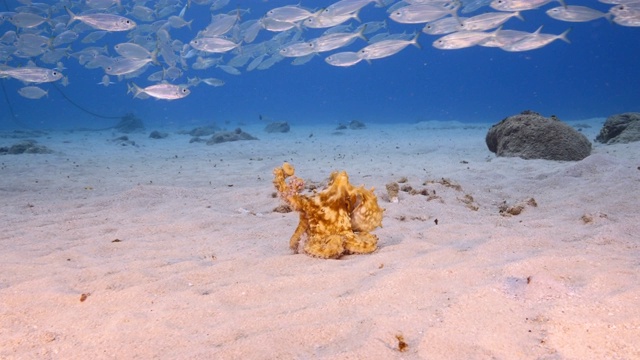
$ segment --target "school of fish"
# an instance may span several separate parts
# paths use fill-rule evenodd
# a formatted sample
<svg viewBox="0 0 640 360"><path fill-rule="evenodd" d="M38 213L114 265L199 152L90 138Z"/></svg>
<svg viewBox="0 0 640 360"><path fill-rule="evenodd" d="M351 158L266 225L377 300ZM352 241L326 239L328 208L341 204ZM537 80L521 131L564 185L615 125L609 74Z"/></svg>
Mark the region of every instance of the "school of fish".
<svg viewBox="0 0 640 360"><path fill-rule="evenodd" d="M640 0L598 0L609 8L606 12L588 6L568 4L563 0L344 0L338 0L323 8L305 7L298 1L286 4L282 1L272 3L279 5L262 14L253 15L249 9L240 9L231 0L134 0L66 0L39 4L29 0L6 0L4 6L14 2L15 6L0 12L0 81L12 78L25 84L17 93L28 99L39 99L49 94L40 84L58 82L66 86L72 79L65 75L65 62L76 61L85 68L104 73L99 86L108 86L125 81L129 92L134 98L173 100L184 98L191 93L190 88L203 84L216 87L225 85L225 81L209 75L222 71L233 76L255 70L265 70L286 59L293 65L303 65L318 56L331 66L346 67L391 56L411 45L421 48L420 42L430 42L436 49L451 50L477 46L492 47L511 52L529 51L543 47L557 40L568 42L569 29L559 34L544 33L541 25L534 33L505 28L506 22L525 21L527 11L543 9L550 19L569 23L608 20L613 26L640 27ZM377 7L384 18L370 21L360 18L360 11L366 7ZM193 14L210 13L211 22L203 28L192 29ZM106 45L113 33L125 33L128 41L111 46ZM409 33L388 33L388 21L405 25ZM189 40L173 34L186 29L190 35Z"/></svg>

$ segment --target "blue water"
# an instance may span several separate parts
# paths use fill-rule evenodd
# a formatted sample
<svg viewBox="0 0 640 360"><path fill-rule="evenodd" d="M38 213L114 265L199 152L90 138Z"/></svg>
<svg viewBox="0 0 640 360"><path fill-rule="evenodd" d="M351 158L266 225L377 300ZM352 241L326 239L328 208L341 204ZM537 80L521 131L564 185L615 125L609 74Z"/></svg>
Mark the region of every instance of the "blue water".
<svg viewBox="0 0 640 360"><path fill-rule="evenodd" d="M153 65L139 78L120 81L108 87L98 84L104 74L103 69L86 69L74 58L63 59L70 85L64 87L59 82L39 85L50 94L39 100L24 99L16 91L25 85L15 79L1 79L10 107L0 94L0 129L32 128L45 129L99 128L115 125L119 117L131 111L143 120L148 127L189 127L209 123L250 123L259 121L259 115L271 120L288 121L293 124L338 124L356 119L368 123L387 123L435 120L491 123L527 109L569 120L608 116L617 113L640 110L640 28L620 26L601 19L585 23L566 23L549 18L543 11L559 4L551 3L537 10L522 12L526 20L510 19L503 28L533 32L542 24L546 33L559 34L571 26L570 45L559 40L541 49L517 53L509 53L496 48L475 47L458 50L438 50L430 45L438 36L421 34L419 40L422 49L410 46L394 56L345 68L329 66L323 59L331 53L323 53L304 65L294 66L289 58L264 71L255 70L236 77L213 67L206 70L185 69L184 76L173 83L186 83L186 77L216 77L224 80L226 85L214 88L203 84L193 88L186 98L173 101L134 99L127 91L127 83L133 81L142 86L153 85L146 77L161 68ZM186 13L185 20L194 20L191 29L172 29L172 38L188 42L211 21L208 6L193 5ZM299 3L295 1L232 1L221 12L250 8L251 12L243 16L242 21L258 18L274 7ZM391 33L420 31L423 26L393 23L385 10L369 5L359 14L363 22L387 19ZM110 33L95 45L109 45L111 56L116 56L112 45L128 40L125 33ZM579 3L605 12L611 6L589 0ZM348 47L334 51L356 51L365 46L365 42L359 39ZM302 1L301 6L320 7L333 3L329 1ZM17 1L0 2L0 12L20 6ZM319 36L323 30L305 30L305 40ZM16 28L8 21L0 26L0 34ZM6 63L11 66L25 65L26 59L13 59ZM263 30L254 43L275 35ZM79 40L71 44L73 52L86 47ZM51 68L55 65L39 63L35 58L36 65ZM492 10L485 7L467 16ZM79 107L101 116L92 116ZM225 54L226 61L235 55Z"/></svg>

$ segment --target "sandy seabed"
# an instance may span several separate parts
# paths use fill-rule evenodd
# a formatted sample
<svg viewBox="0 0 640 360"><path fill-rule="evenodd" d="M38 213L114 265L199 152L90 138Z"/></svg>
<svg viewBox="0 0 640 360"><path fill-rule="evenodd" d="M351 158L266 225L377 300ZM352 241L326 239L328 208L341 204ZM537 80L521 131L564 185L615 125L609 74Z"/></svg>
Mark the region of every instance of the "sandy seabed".
<svg viewBox="0 0 640 360"><path fill-rule="evenodd" d="M494 157L483 142L488 126L428 122L392 126L372 125L363 130L346 130L334 135L333 127L294 127L288 134L266 134L259 125L242 128L261 139L208 146L174 133L162 140L149 139L148 133L129 135L137 146L121 146L109 140L119 135L109 132L52 132L36 140L57 152L49 155L6 155L0 157L0 359L395 359L640 359L640 143L608 146L594 143L593 155L577 163ZM273 212L281 202L273 197L272 170L285 161L293 163L300 178L322 183L333 170L347 170L353 184L373 186L385 211L383 227L374 232L379 238L379 250L370 255L349 255L337 260L323 260L290 252L287 243L298 222L298 214ZM388 201L384 185L405 177L412 188L436 191L436 198L401 191L397 204ZM593 119L582 130L592 140L604 119ZM520 215L502 216L499 209L524 203ZM0 147L17 142L13 139L0 138ZM444 185L443 178L460 188ZM533 197L537 206L525 203Z"/></svg>

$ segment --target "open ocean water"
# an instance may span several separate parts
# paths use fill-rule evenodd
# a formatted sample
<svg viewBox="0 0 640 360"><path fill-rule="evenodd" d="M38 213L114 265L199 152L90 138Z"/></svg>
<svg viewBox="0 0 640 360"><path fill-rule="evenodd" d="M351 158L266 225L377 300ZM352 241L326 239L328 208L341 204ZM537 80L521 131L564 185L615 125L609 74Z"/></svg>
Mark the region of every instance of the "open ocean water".
<svg viewBox="0 0 640 360"><path fill-rule="evenodd" d="M402 123L432 120L492 123L527 109L549 116L553 114L564 120L578 120L640 110L640 27L622 26L605 17L586 22L564 22L549 17L544 11L561 5L555 1L521 13L524 21L511 17L501 29L533 32L543 25L542 33L559 34L570 28L569 44L559 40L531 51L509 52L496 48L476 46L453 50L436 49L431 44L441 36L420 33L425 24L404 24L390 20L388 10L398 1L387 1L387 7L364 6L359 14L360 22L353 19L346 22L352 33L362 23L386 20L387 27L366 35L370 39L382 33L413 35L418 32L420 48L409 45L397 54L344 67L331 66L324 61L328 55L345 51L359 51L369 43L359 38L348 46L316 55L303 65L292 65L293 58L285 58L266 69L247 71L247 64L264 53L264 60L276 55L287 42L273 48L273 38L283 34L262 29L255 39L225 53L196 53L187 44L211 23L213 14L240 14L234 29L220 36L238 43L243 35L242 24L263 18L269 10L287 5L298 5L304 9L319 10L337 1L244 1L214 2L204 0L188 4L183 1L122 1L105 9L90 9L86 0L42 3L5 0L0 2L0 13L5 14L0 27L5 42L0 42L0 64L13 68L32 66L51 69L60 67L65 79L33 85L8 76L0 77L0 129L52 129L103 128L115 125L124 114L132 113L144 120L147 128L187 128L208 124L231 124L264 121L287 121L292 124L338 124L357 120L367 123ZM147 79L152 73L172 67L161 57L136 76L111 76L109 87L102 84L105 68L88 68L79 60L78 53L90 47L106 48L102 55L111 58L120 56L113 50L116 44L135 40L137 34L146 38L144 45L151 51L159 47L157 30L169 16L178 16L182 10L184 21L192 21L190 27L175 28L165 27L174 45L173 55L178 58L175 67L183 74L168 81L172 84L187 84L190 78L218 78L226 83L216 88L205 84L189 87L190 95L176 100L138 99L126 90L131 82L143 88L159 82ZM76 20L67 26L68 16L63 6L69 7L75 14L108 13L127 17L135 21L138 27L127 31L110 31L94 43L82 43L82 38L97 30ZM17 39L28 33L52 39L65 30L75 30L79 39L57 46L42 44L42 54L27 56L14 52L21 49L10 32L14 31ZM247 63L237 67L240 75L232 75L215 66L200 70L191 68L197 57L216 58L223 64L249 50ZM48 17L44 23L28 28L14 25L9 16L25 13ZM320 37L326 29L310 29L301 24L289 31L288 37L308 41ZM25 98L17 91L27 85L37 86L49 93L38 100ZM591 0L579 1L567 0L568 5L580 5L605 12L616 5ZM52 63L43 62L43 53L67 47L64 57ZM152 18L140 19L134 9L136 5L153 9ZM467 17L494 11L487 5L473 12L456 14ZM260 52L255 48L262 43L271 45ZM212 11L212 3L225 5Z"/></svg>

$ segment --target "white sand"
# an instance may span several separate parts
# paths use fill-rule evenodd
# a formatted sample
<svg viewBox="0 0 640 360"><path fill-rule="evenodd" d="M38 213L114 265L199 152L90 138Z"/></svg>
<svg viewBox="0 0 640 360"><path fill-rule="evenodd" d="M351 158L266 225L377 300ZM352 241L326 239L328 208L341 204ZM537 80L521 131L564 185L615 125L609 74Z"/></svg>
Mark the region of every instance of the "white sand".
<svg viewBox="0 0 640 360"><path fill-rule="evenodd" d="M0 157L1 232L0 237L0 359L138 358L143 359L628 359L640 359L640 144L606 146L595 143L593 155L578 163L496 158L483 143L487 127L466 127L462 124L424 123L410 125L377 126L332 136L332 127L314 128L293 127L290 134L265 134L258 125L244 129L262 139L210 146L188 142L189 136L173 134L165 140L150 140L146 134L129 135L140 147L122 146L107 141L117 135L107 132L52 133L37 140L60 153L49 155L8 155ZM322 260L288 251L288 240L297 223L297 215L271 212L281 202L272 196L272 169L286 160L296 166L299 177L322 182L332 170L347 170L353 183L375 187L385 214L377 253L347 256L339 260ZM426 196L401 193L398 204L385 201L385 184L405 176L414 188L435 190L440 199L428 201ZM500 216L500 204L514 205L533 197L539 206L527 206L519 216ZM424 181L444 178L462 186L462 192L437 184L421 185ZM479 210L472 211L460 200L471 194ZM584 132L591 140L600 129L601 119ZM409 348L399 352L396 335L402 335ZM16 140L1 138L0 146L10 145Z"/></svg>

